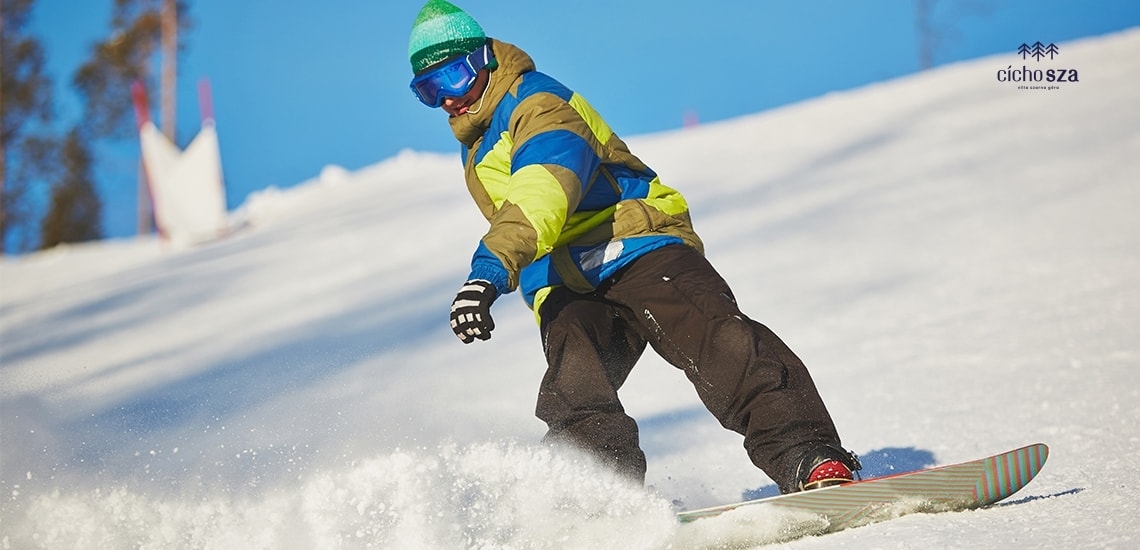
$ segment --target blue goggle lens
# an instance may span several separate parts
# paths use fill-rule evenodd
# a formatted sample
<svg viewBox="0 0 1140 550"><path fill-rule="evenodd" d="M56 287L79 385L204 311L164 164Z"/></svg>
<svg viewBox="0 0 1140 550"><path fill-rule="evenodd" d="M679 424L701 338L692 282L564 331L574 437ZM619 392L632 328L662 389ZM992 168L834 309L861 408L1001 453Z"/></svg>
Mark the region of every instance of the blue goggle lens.
<svg viewBox="0 0 1140 550"><path fill-rule="evenodd" d="M434 69L416 77L411 82L410 87L417 99L429 107L436 108L441 107L444 97L459 97L469 92L477 79L478 71L487 65L490 59L489 49L485 45L466 56L458 57Z"/></svg>

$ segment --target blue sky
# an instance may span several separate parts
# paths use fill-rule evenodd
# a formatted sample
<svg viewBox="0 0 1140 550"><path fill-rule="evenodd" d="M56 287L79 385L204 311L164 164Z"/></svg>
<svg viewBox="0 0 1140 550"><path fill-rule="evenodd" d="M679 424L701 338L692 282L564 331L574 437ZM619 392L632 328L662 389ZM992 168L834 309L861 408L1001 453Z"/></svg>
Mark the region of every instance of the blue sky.
<svg viewBox="0 0 1140 550"><path fill-rule="evenodd" d="M629 136L679 128L688 113L705 122L727 119L918 71L918 46L914 1L896 0L778 2L753 0L659 1L637 0L578 0L570 2L499 0L455 1L478 20L489 35L519 45L533 55L539 68L586 96L620 135ZM179 63L178 143L184 146L198 129L197 82L206 77L211 82L230 209L240 205L250 193L270 186L287 187L316 176L326 164L357 170L406 150L457 151L443 112L422 107L408 91L407 37L421 0L189 0L195 26L184 38L185 52ZM1055 43L1140 26L1140 2L1129 0L934 0L933 24L941 35L933 57L936 65L993 54L1009 54L1011 64L1022 61L1014 54L1021 43ZM109 28L112 0L38 0L30 30L43 40L57 91L57 118L68 126L82 114L70 85L71 75ZM109 238L134 234L138 143L100 147L96 174L105 205L105 229Z"/></svg>

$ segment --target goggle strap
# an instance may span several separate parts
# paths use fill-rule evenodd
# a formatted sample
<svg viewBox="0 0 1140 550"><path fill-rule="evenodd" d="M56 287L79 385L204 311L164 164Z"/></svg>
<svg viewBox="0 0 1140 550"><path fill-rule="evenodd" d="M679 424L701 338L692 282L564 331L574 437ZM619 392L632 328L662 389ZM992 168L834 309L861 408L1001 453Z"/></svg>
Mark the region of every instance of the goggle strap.
<svg viewBox="0 0 1140 550"><path fill-rule="evenodd" d="M472 53L468 58L471 66L476 72L486 67L490 62L490 48L485 44ZM481 59L478 57L472 58L481 51L482 53Z"/></svg>

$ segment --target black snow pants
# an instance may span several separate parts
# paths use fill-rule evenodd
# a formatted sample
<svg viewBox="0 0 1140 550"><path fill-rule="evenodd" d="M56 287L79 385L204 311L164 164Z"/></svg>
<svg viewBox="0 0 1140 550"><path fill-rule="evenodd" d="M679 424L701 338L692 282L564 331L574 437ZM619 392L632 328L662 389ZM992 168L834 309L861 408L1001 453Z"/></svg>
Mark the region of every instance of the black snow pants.
<svg viewBox="0 0 1140 550"><path fill-rule="evenodd" d="M540 327L548 368L540 387L536 415L548 425L547 442L566 443L584 450L635 480L644 481L647 460L640 446L636 421L626 414L617 393L648 344L665 360L685 373L707 408L725 428L744 435L744 446L752 462L787 492L797 485L797 468L803 454L820 445L841 445L832 420L804 364L771 330L741 313L726 282L699 252L684 245L672 245L650 252L616 274L592 293L582 294L558 286L548 296L539 309Z"/></svg>

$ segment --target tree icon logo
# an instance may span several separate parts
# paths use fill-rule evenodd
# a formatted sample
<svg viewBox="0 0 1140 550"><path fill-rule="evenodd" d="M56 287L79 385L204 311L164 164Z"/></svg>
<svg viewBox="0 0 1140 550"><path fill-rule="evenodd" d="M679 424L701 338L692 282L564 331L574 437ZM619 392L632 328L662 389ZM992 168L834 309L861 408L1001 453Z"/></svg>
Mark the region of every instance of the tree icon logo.
<svg viewBox="0 0 1140 550"><path fill-rule="evenodd" d="M998 82L1008 82L1017 83L1017 90L1055 90L1060 89L1060 83L1075 83L1080 82L1077 68L1057 68L1046 62L1042 63L1046 57L1050 60L1054 60L1059 54L1060 48L1055 44L1051 43L1045 45L1038 41L1031 45L1024 43L1017 49L1017 53L1023 60L1027 60L1031 57L1040 64L1034 65L1032 69L1028 64L1024 64L1019 68L1014 68L1011 62L1007 67L997 69L996 77Z"/></svg>
<svg viewBox="0 0 1140 550"><path fill-rule="evenodd" d="M1019 47L1017 53L1024 59L1031 57L1035 58L1039 63L1043 57L1047 57L1052 60L1057 55L1059 55L1059 48L1053 43L1048 44L1047 46L1038 41L1031 46L1024 43Z"/></svg>

